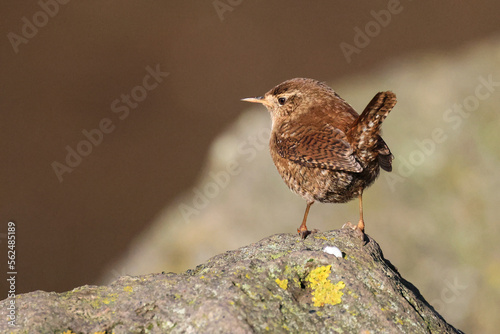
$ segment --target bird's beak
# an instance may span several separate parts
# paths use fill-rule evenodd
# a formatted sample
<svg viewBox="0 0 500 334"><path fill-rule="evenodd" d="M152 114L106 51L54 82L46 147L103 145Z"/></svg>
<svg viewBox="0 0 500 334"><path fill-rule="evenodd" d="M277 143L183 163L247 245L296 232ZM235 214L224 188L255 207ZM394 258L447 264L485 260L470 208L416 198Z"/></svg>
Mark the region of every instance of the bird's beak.
<svg viewBox="0 0 500 334"><path fill-rule="evenodd" d="M242 101L255 103L259 103L262 104L267 107L269 107L271 106L267 100L262 96L258 97L252 98L245 98L240 100Z"/></svg>

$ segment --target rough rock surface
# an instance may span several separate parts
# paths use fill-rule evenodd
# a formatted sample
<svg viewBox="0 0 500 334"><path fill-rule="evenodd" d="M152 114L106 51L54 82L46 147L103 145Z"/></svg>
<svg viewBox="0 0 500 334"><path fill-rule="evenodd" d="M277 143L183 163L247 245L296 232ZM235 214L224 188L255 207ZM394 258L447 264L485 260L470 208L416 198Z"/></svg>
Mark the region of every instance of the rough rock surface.
<svg viewBox="0 0 500 334"><path fill-rule="evenodd" d="M309 235L306 240L299 239L297 235L285 234L275 235L245 247L218 255L192 270L179 274L170 273L154 274L136 277L125 275L108 286L84 286L65 293L58 293L38 291L17 296L16 301L17 325L11 328L6 321L8 300L2 301L0 307L0 333L92 333L96 332L121 333L374 333L461 333L450 325L429 305L412 284L406 281L383 255L379 245L370 237L364 245L350 230L343 229ZM323 251L328 246L335 246L343 253L341 258Z"/></svg>

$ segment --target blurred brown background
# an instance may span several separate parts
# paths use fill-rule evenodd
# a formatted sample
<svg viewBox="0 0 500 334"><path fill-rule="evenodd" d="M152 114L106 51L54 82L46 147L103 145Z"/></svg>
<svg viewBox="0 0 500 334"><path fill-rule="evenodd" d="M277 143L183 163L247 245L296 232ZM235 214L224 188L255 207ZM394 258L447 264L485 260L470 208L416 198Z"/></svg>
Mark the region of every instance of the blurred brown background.
<svg viewBox="0 0 500 334"><path fill-rule="evenodd" d="M160 211L180 194L194 186L200 175L211 141L247 108L239 99L263 93L276 84L289 78L302 76L331 81L356 75L362 81L363 74L393 59L422 52L452 54L465 46L497 34L500 3L493 1L474 3L450 1L381 1L361 2L339 1L166 1L95 1L59 3L51 0L24 2L5 1L1 3L3 41L0 45L0 167L1 171L0 200L1 244L5 254L7 222L11 220L17 223L17 293L36 290L65 291L80 285L96 283L128 247L136 235L147 228ZM86 139L82 131L95 129L105 117L115 126L70 173L63 173L61 183L52 167L54 161L65 164L66 146L76 149L79 142ZM367 43L347 59L340 46L342 42L355 46L356 26L363 30L368 22L376 22L372 11L386 13L389 8L393 13ZM170 73L150 91L140 89L149 67ZM119 101L120 113L113 112L112 103L130 93L137 97L137 105ZM52 15L38 14L44 6ZM41 27L29 28L34 21Z"/></svg>

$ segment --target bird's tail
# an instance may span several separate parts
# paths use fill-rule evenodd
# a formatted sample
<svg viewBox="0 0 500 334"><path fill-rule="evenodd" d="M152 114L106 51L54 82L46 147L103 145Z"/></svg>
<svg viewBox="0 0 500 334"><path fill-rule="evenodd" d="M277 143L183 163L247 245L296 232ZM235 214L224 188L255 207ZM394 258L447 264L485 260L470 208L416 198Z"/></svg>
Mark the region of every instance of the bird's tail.
<svg viewBox="0 0 500 334"><path fill-rule="evenodd" d="M356 120L347 134L348 139L358 156L363 157L367 157L377 155L381 166L384 170L391 171L391 167L392 155L388 147L380 136L380 129L382 123L396 103L397 101L394 93L388 91L378 93L375 96Z"/></svg>

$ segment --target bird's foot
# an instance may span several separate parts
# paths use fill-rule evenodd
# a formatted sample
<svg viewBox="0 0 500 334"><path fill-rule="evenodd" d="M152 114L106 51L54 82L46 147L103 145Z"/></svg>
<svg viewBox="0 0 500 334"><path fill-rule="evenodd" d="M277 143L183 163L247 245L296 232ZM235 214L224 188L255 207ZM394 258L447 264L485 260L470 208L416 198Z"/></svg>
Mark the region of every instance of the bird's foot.
<svg viewBox="0 0 500 334"><path fill-rule="evenodd" d="M306 228L301 227L297 229L298 234L300 235L301 239L305 239L311 234L316 233L320 230L315 229L311 231L310 231Z"/></svg>
<svg viewBox="0 0 500 334"><path fill-rule="evenodd" d="M360 227L360 224L356 225L352 224L351 222L347 222L341 227L343 228L350 229L354 230L355 233L357 238L361 239L360 240L365 242L366 237L364 232L364 228L363 231Z"/></svg>
<svg viewBox="0 0 500 334"><path fill-rule="evenodd" d="M298 234L300 235L301 239L305 239L310 233L311 235L311 230L310 232L307 228L303 227L301 227L297 229Z"/></svg>

